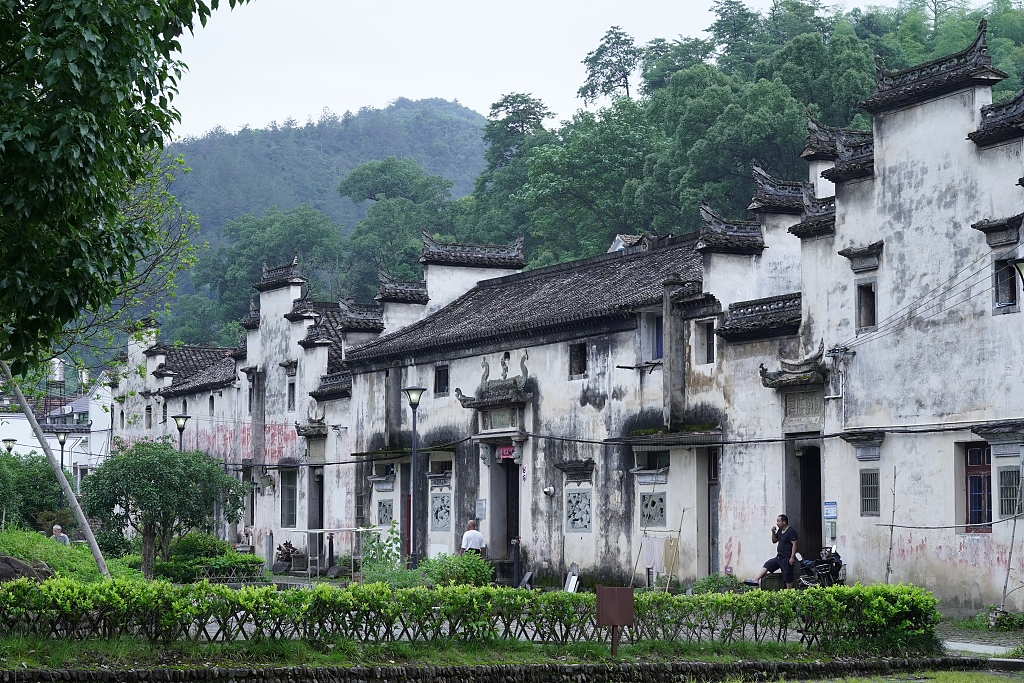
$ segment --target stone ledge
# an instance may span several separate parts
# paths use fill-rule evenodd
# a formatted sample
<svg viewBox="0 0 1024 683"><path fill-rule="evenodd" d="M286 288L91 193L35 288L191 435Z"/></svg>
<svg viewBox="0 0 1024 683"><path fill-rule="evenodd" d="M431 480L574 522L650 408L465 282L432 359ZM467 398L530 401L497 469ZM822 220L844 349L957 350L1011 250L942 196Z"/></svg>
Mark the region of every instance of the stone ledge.
<svg viewBox="0 0 1024 683"><path fill-rule="evenodd" d="M641 680L654 682L671 681L777 680L781 678L830 678L858 675L881 675L928 670L977 670L990 667L991 660L976 658L940 657L934 658L866 660L842 660L822 662L747 662L725 663L695 662L555 665L520 665L508 664L471 666L301 667L107 670L0 670L0 683L49 683L57 681L79 681L87 683L139 683L143 681L172 681L182 683L205 681L222 681L226 683L277 683L286 681L356 683L381 683L393 681L497 683L512 680L522 683L623 683Z"/></svg>

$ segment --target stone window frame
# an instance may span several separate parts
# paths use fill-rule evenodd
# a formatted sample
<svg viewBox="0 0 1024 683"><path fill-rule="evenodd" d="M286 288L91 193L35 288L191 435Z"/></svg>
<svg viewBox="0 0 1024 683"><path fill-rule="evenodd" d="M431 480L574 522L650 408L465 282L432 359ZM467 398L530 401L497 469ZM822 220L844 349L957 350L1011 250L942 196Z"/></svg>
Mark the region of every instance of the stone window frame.
<svg viewBox="0 0 1024 683"><path fill-rule="evenodd" d="M1020 483L1020 477L1021 471L1019 466L1006 466L997 468L997 480L996 485L998 489L998 512L1000 518L1010 518L1014 516L1014 508L1016 504L1016 514L1020 514L1024 508L1024 504L1017 505L1018 491Z"/></svg>
<svg viewBox="0 0 1024 683"><path fill-rule="evenodd" d="M287 405L287 412L295 412L296 408L296 383L294 379L290 379L287 384L287 393L286 397Z"/></svg>
<svg viewBox="0 0 1024 683"><path fill-rule="evenodd" d="M450 367L447 363L443 363L434 366L433 396L438 397L444 397L449 395L451 382L450 373ZM439 382L441 377L444 377L443 390Z"/></svg>
<svg viewBox="0 0 1024 683"><path fill-rule="evenodd" d="M377 526L389 526L394 519L394 498L391 498L377 500ZM382 513L386 511L389 513L386 521Z"/></svg>
<svg viewBox="0 0 1024 683"><path fill-rule="evenodd" d="M717 347L715 331L717 324L717 318L694 319L693 351L694 365L703 366L715 366L717 354Z"/></svg>
<svg viewBox="0 0 1024 683"><path fill-rule="evenodd" d="M168 421L168 407L166 399L162 404L161 417L161 423L165 425Z"/></svg>
<svg viewBox="0 0 1024 683"><path fill-rule="evenodd" d="M452 530L452 494L448 492L430 493L430 530L433 532L443 532Z"/></svg>
<svg viewBox="0 0 1024 683"><path fill-rule="evenodd" d="M1020 312L1020 305L1021 293L1015 268L1008 259L997 259L993 261L992 284L992 315L1000 315ZM1013 302L1000 302L1000 287L1001 281L1012 283L1013 291Z"/></svg>
<svg viewBox="0 0 1024 683"><path fill-rule="evenodd" d="M876 276L855 278L854 283L854 324L855 330L858 335L872 332L876 330L878 326L879 316L879 302L877 278ZM861 297L862 288L870 284L872 293L873 305L873 324L869 325L861 325L861 312L862 308Z"/></svg>
<svg viewBox="0 0 1024 683"><path fill-rule="evenodd" d="M147 404L145 407L144 416L144 425L146 429L152 429L154 425L153 420L153 412L152 405Z"/></svg>
<svg viewBox="0 0 1024 683"><path fill-rule="evenodd" d="M663 490L661 491L653 491L646 493L641 492L640 496L638 517L640 520L641 528L663 528L667 527L667 492ZM654 518L649 514L648 509L650 502L655 502L660 498L661 515L660 519Z"/></svg>
<svg viewBox="0 0 1024 683"><path fill-rule="evenodd" d="M880 517L881 487L880 468L864 468L859 470L859 489L860 517Z"/></svg>
<svg viewBox="0 0 1024 683"><path fill-rule="evenodd" d="M568 344L569 367L568 380L575 380L584 379L588 377L589 363L589 350L587 342L576 342ZM578 370L574 374L573 370Z"/></svg>
<svg viewBox="0 0 1024 683"><path fill-rule="evenodd" d="M279 476L281 492L280 515L282 528L297 528L298 490L298 468L292 468L283 468L279 470Z"/></svg>
<svg viewBox="0 0 1024 683"><path fill-rule="evenodd" d="M576 489L567 489L565 492L565 526L564 533L567 535L579 533L591 533L593 528L593 487L581 487ZM585 526L570 526L570 513L572 509L569 502L573 500L585 501L588 509L588 516Z"/></svg>

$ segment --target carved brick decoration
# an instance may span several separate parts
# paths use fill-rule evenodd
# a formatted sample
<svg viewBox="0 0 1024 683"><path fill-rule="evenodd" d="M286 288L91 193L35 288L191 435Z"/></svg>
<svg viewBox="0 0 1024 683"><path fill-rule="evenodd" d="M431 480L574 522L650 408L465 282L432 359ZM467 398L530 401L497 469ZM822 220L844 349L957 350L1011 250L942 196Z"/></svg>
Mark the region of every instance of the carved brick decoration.
<svg viewBox="0 0 1024 683"><path fill-rule="evenodd" d="M817 422L822 419L822 396L820 392L793 392L787 394L785 398L785 414L784 419L785 423L798 423Z"/></svg>
<svg viewBox="0 0 1024 683"><path fill-rule="evenodd" d="M566 532L590 532L592 524L591 490L581 490L579 491L571 491L566 494Z"/></svg>
<svg viewBox="0 0 1024 683"><path fill-rule="evenodd" d="M838 254L849 259L851 268L854 273L868 272L877 269L880 264L880 256L883 250L884 244L882 240L863 247L850 247L839 251Z"/></svg>
<svg viewBox="0 0 1024 683"><path fill-rule="evenodd" d="M378 500L377 522L379 526L389 526L394 518L394 503L393 499Z"/></svg>
<svg viewBox="0 0 1024 683"><path fill-rule="evenodd" d="M431 493L431 531L450 531L452 527L452 520L451 497L451 493Z"/></svg>
<svg viewBox="0 0 1024 683"><path fill-rule="evenodd" d="M662 527L666 526L666 493L641 494L641 523L642 527Z"/></svg>

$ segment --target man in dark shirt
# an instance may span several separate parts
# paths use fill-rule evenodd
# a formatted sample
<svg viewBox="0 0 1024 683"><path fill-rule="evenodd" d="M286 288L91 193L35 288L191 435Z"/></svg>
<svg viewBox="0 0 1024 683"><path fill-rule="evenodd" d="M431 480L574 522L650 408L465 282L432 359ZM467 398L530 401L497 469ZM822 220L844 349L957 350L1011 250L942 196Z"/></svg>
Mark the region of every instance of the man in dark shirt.
<svg viewBox="0 0 1024 683"><path fill-rule="evenodd" d="M777 517L777 526L773 526L771 530L772 543L777 543L777 557L768 560L759 571L756 578L743 582L748 585L758 586L760 581L766 574L781 570L787 588L793 588L798 540L797 533L789 524L788 518L784 513Z"/></svg>

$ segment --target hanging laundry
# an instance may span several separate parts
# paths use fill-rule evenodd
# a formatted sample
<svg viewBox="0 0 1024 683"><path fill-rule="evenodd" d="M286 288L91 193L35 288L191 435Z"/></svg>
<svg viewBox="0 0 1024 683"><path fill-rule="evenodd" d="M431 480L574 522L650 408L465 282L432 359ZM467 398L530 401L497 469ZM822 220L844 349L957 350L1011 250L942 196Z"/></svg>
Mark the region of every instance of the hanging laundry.
<svg viewBox="0 0 1024 683"><path fill-rule="evenodd" d="M664 544L664 557L665 573L669 575L678 577L680 561L679 554L679 544L678 539L672 538L667 538Z"/></svg>
<svg viewBox="0 0 1024 683"><path fill-rule="evenodd" d="M665 538L650 537L642 538L642 553L645 567L659 573L665 573L664 551L665 547Z"/></svg>

